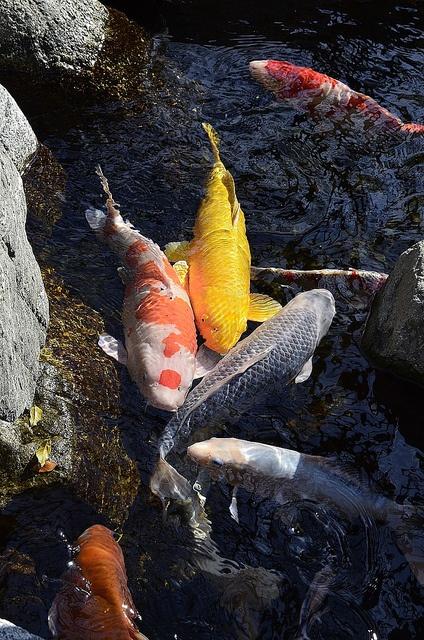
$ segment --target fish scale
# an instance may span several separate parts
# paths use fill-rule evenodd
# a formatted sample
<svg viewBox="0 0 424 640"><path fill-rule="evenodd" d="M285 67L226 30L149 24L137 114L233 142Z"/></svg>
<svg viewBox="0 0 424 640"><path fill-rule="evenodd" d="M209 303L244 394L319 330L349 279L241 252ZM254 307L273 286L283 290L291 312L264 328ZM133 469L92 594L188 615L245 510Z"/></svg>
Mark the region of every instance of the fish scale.
<svg viewBox="0 0 424 640"><path fill-rule="evenodd" d="M213 370L189 394L182 408L166 427L159 444L162 459L182 440L186 442L193 424L197 427L235 420L263 396L287 384L297 376L312 356L319 342L328 330L335 312L333 295L325 290L315 290L299 294L292 300L275 316L260 326L249 336L242 341L219 362Z"/></svg>

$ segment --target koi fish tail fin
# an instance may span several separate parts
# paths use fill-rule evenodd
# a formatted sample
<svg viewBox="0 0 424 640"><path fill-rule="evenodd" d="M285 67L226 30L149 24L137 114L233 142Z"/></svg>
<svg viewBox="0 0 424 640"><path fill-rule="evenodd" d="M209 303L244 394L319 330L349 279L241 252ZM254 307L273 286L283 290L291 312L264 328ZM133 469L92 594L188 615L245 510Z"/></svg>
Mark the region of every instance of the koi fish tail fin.
<svg viewBox="0 0 424 640"><path fill-rule="evenodd" d="M388 523L393 532L396 544L398 548L404 556L408 563L410 568L420 585L424 586L424 512L410 505L399 506L399 510L388 516Z"/></svg>
<svg viewBox="0 0 424 640"><path fill-rule="evenodd" d="M95 169L96 173L99 177L101 185L104 191L107 196L106 204L107 214L107 218L114 222L123 222L123 220L119 210L119 205L114 199L110 190L109 186L108 181L102 171L100 165L97 165Z"/></svg>
<svg viewBox="0 0 424 640"><path fill-rule="evenodd" d="M153 493L160 498L163 504L172 499L177 500L187 500L192 494L192 488L189 482L173 467L162 457L160 457L150 480L150 488Z"/></svg>
<svg viewBox="0 0 424 640"><path fill-rule="evenodd" d="M424 126L423 124L411 123L404 123L401 127L404 132L411 134L418 135L424 135Z"/></svg>
<svg viewBox="0 0 424 640"><path fill-rule="evenodd" d="M101 169L100 165L96 165L96 174L99 176L102 187L107 196L106 205L106 213L105 213L98 209L92 208L86 210L85 216L89 225L95 232L97 237L101 240L105 241L107 236L112 236L114 231L114 226L118 223L124 223L118 208L120 206L114 200L111 192L109 188L108 182Z"/></svg>
<svg viewBox="0 0 424 640"><path fill-rule="evenodd" d="M102 187L109 199L113 201L113 197L109 187L108 181L102 171L101 167L98 163L95 168L95 171L99 178L101 183Z"/></svg>
<svg viewBox="0 0 424 640"><path fill-rule="evenodd" d="M204 122L203 121L202 126L208 137L210 142L215 161L216 162L221 162L219 151L219 137L217 133L214 129L211 124Z"/></svg>

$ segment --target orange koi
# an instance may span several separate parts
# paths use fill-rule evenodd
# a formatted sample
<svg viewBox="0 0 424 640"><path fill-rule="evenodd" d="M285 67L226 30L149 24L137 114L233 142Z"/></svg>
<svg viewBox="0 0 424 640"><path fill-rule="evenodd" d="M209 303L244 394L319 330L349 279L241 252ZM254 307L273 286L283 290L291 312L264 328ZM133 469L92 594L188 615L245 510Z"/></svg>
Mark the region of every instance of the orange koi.
<svg viewBox="0 0 424 640"><path fill-rule="evenodd" d="M113 532L101 525L95 525L88 528L78 539L79 552L63 577L64 585L55 598L49 612L49 627L54 637L63 640L134 640L148 640L134 625L133 620L139 616L135 608L127 583L124 559L120 546L113 538Z"/></svg>

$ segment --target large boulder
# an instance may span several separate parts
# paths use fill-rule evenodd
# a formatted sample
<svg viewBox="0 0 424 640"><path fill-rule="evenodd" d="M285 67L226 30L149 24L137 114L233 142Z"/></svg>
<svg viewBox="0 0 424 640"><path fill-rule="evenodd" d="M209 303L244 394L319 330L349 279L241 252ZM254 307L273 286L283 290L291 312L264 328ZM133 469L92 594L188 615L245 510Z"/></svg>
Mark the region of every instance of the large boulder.
<svg viewBox="0 0 424 640"><path fill-rule="evenodd" d="M37 149L38 144L36 136L24 115L13 98L5 88L0 85L0 144L8 154L20 173L21 173Z"/></svg>
<svg viewBox="0 0 424 640"><path fill-rule="evenodd" d="M424 386L424 241L421 241L403 253L399 258L383 289L375 297L367 322L362 341L363 350L372 362L379 367L389 369L394 373Z"/></svg>
<svg viewBox="0 0 424 640"><path fill-rule="evenodd" d="M12 421L31 405L39 370L39 352L45 340L48 322L48 303L39 268L25 233L26 211L26 201L20 171L34 152L37 144L34 134L30 134L30 126L12 98L5 95L5 91L1 86L0 95L0 105L4 105L5 118L0 133L0 197L2 205L0 209L0 420ZM12 132L7 127L9 122Z"/></svg>
<svg viewBox="0 0 424 640"><path fill-rule="evenodd" d="M83 70L94 66L105 37L105 28L108 18L108 10L96 0L22 0L0 0L0 60L24 71L30 70L41 73L53 73Z"/></svg>
<svg viewBox="0 0 424 640"><path fill-rule="evenodd" d="M150 52L151 41L141 27L130 20L123 14L112 9L107 8L97 0L0 0L0 80L16 95L25 95L25 86L28 82L32 85L48 85L50 98L58 87L67 91L78 92L86 98L92 92L125 98L141 91L143 86L142 80Z"/></svg>
<svg viewBox="0 0 424 640"><path fill-rule="evenodd" d="M36 636L4 619L0 619L0 637L4 640L43 640L38 636Z"/></svg>

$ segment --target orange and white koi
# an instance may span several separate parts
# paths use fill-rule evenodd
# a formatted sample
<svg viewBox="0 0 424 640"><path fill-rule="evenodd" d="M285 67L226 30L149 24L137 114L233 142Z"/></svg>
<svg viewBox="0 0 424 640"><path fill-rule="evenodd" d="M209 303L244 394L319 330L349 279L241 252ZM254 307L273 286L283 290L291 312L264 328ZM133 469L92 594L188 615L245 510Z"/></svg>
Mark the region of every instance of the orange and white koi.
<svg viewBox="0 0 424 640"><path fill-rule="evenodd" d="M195 322L189 298L178 277L165 255L153 241L143 236L128 222L124 221L110 192L107 180L98 166L97 171L107 197L107 214L97 210L87 210L86 215L87 221L98 237L108 244L119 256L124 266L119 271L125 285L124 304L122 314L125 338L125 348L119 341L105 334L100 337L99 344L107 354L126 365L131 376L148 402L155 407L169 411L175 411L181 406L192 383L195 371L197 344Z"/></svg>
<svg viewBox="0 0 424 640"><path fill-rule="evenodd" d="M214 163L206 187L206 194L199 207L194 228L194 238L189 242L171 243L166 246L166 253L172 262L184 260L188 263L188 275L186 285L189 292L199 332L205 340L205 347L219 354L225 354L235 345L247 327L247 319L262 322L280 311L282 305L265 295L250 293L250 250L246 234L245 219L236 195L234 179L221 160L218 147L219 141L218 136L210 124L203 123L203 127L209 138L214 158Z"/></svg>
<svg viewBox="0 0 424 640"><path fill-rule="evenodd" d="M79 551L63 577L63 587L56 596L49 612L49 627L54 637L63 640L135 640L148 640L134 625L133 620L138 616L128 587L123 554L119 544L114 540L113 532L101 525L95 525L88 528L77 540Z"/></svg>
<svg viewBox="0 0 424 640"><path fill-rule="evenodd" d="M272 60L250 61L250 71L253 77L268 89L272 91L279 100L289 100L294 103L300 108L307 108L313 111L318 106L321 111L323 104L336 107L339 112L349 114L359 114L361 118L372 126L380 126L385 130L416 134L424 134L424 124L404 123L399 118L383 107L370 96L353 90L348 86L340 81L307 67L297 66L289 62ZM334 111L329 113L334 116Z"/></svg>

